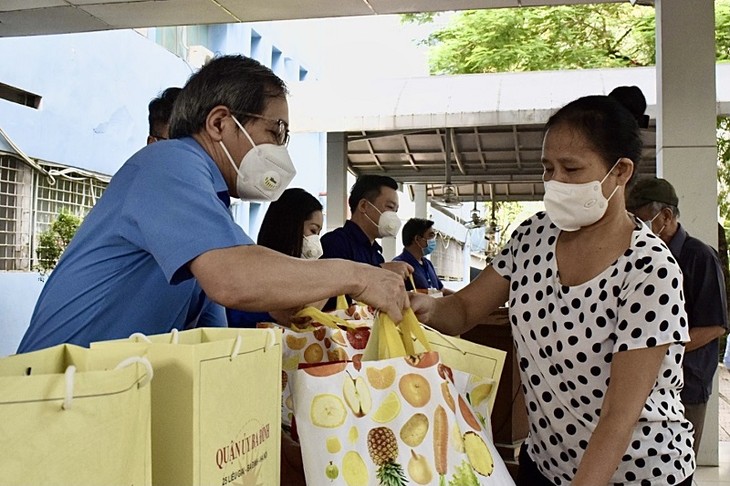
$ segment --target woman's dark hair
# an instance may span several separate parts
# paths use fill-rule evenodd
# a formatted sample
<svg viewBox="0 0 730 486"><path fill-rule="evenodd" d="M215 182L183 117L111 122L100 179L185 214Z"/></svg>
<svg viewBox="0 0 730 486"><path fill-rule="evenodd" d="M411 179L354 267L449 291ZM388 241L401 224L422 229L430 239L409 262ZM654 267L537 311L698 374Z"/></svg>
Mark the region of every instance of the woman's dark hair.
<svg viewBox="0 0 730 486"><path fill-rule="evenodd" d="M172 113L170 124L170 138L179 138L192 135L199 132L205 125L205 120L212 109L219 105L227 106L238 118L243 125L251 118L239 114L246 113L261 114L269 97L286 97L287 91L285 83L272 70L253 59L238 55L230 55L215 58L191 76L177 98Z"/></svg>
<svg viewBox="0 0 730 486"><path fill-rule="evenodd" d="M271 203L265 215L258 234L257 244L264 246L290 256L301 257L304 231L304 223L316 211L322 211L323 206L313 195L300 188L291 188L284 191L279 199Z"/></svg>
<svg viewBox="0 0 730 486"><path fill-rule="evenodd" d="M550 117L545 127L546 132L554 126L567 126L579 132L593 147L596 152L603 158L604 162L609 169L614 165L619 158L625 157L633 161L635 175L642 155L643 143L637 122L633 114L624 106L612 97L604 96L585 96L567 104Z"/></svg>

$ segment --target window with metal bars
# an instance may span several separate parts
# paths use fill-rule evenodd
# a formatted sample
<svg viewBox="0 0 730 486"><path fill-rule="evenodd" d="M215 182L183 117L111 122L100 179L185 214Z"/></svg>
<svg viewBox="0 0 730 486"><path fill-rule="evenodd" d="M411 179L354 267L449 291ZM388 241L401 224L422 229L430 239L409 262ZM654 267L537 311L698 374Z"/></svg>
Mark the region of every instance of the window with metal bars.
<svg viewBox="0 0 730 486"><path fill-rule="evenodd" d="M90 210L106 188L106 183L86 177L71 178L65 177L56 177L54 183L45 175L35 170L19 159L13 156L0 154L0 271L31 271L37 266L36 250L39 234L49 229L59 213L64 210L69 213L83 218ZM45 170L57 169L60 167L41 164Z"/></svg>

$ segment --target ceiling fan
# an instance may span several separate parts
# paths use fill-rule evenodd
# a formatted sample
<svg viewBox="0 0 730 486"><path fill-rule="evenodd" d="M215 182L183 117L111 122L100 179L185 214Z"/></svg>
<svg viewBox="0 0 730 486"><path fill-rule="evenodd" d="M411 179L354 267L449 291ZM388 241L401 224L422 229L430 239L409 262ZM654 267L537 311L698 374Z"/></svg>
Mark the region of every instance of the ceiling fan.
<svg viewBox="0 0 730 486"><path fill-rule="evenodd" d="M473 189L473 208L470 215L470 220L465 224L466 228L471 229L479 228L484 226L487 222L487 220L481 217L480 211L477 208L477 184L478 183L474 182Z"/></svg>
<svg viewBox="0 0 730 486"><path fill-rule="evenodd" d="M441 206L452 208L458 208L462 206L456 187L451 182L451 141L447 130L447 135L445 138L445 183L442 187L442 194L432 198L432 202L434 202Z"/></svg>
<svg viewBox="0 0 730 486"><path fill-rule="evenodd" d="M498 233L502 230L501 226L498 223L495 212L496 212L496 203L494 199L494 192L490 184L490 190L492 198L490 202L491 206L491 217L488 224L485 229L485 237L488 239L492 239L496 238Z"/></svg>

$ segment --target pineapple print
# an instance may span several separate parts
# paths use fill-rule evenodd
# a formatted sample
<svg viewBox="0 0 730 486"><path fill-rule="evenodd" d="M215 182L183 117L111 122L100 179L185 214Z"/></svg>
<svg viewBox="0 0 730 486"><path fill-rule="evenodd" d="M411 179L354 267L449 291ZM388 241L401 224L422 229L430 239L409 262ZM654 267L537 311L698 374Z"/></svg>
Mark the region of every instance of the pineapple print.
<svg viewBox="0 0 730 486"><path fill-rule="evenodd" d="M386 427L378 427L372 429L368 432L367 439L368 451L371 458L378 468L377 475L380 486L405 486L407 483L402 466L396 462L398 454L398 445L396 437L392 430Z"/></svg>

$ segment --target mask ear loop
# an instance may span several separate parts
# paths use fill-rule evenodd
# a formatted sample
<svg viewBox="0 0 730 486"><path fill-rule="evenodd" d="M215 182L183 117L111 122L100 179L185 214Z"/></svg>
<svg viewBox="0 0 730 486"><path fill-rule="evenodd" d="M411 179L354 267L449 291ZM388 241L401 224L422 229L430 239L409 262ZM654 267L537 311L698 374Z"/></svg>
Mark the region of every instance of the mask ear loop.
<svg viewBox="0 0 730 486"><path fill-rule="evenodd" d="M621 158L619 158L608 172L601 181L600 184L602 188L602 185L611 173L617 166L621 160ZM618 189L618 183L612 192L606 200L606 201L610 201Z"/></svg>
<svg viewBox="0 0 730 486"><path fill-rule="evenodd" d="M366 199L366 202L376 210L382 217L382 213L376 206ZM379 228L379 224L374 222L367 214L368 213L364 213L365 217L375 226Z"/></svg>
<svg viewBox="0 0 730 486"><path fill-rule="evenodd" d="M236 117L231 114L231 117L244 134L254 148L258 146L255 144L245 128L243 126L237 119Z"/></svg>
<svg viewBox="0 0 730 486"><path fill-rule="evenodd" d="M235 123L241 130L254 148L258 147L253 141L249 134L236 118L236 117L231 114L231 117ZM234 161L231 155L221 140L219 142L229 161L233 167L237 174L240 172L240 168L236 166Z"/></svg>

